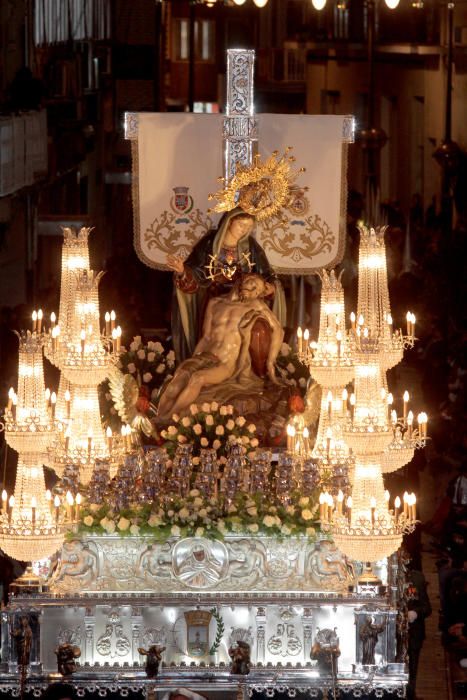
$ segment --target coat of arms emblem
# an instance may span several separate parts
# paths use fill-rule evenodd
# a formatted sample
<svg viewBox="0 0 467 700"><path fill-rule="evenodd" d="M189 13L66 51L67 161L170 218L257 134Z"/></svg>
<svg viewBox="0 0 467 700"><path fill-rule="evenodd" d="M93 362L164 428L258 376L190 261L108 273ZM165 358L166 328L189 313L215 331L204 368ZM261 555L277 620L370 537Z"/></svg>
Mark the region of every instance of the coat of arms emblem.
<svg viewBox="0 0 467 700"><path fill-rule="evenodd" d="M190 212L193 206L193 197L189 193L189 186L177 186L173 188L174 194L170 201L171 208L174 212L186 215Z"/></svg>

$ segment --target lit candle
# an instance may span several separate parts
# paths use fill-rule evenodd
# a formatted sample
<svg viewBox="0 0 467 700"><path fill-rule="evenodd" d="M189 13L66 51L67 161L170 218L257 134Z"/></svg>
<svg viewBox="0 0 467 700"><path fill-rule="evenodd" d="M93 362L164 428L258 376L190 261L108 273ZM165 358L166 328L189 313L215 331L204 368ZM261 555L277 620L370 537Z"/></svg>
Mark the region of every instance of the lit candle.
<svg viewBox="0 0 467 700"><path fill-rule="evenodd" d="M395 518L397 524L400 509L401 505L401 501L399 496L398 495L395 499L394 506L395 504Z"/></svg>
<svg viewBox="0 0 467 700"><path fill-rule="evenodd" d="M345 417L347 413L348 392L346 388L344 388L342 392L342 398L341 396L342 402L342 413L343 417Z"/></svg>
<svg viewBox="0 0 467 700"><path fill-rule="evenodd" d="M111 329L112 331L115 327L116 323L116 314L114 310L113 309L110 313L110 317Z"/></svg>
<svg viewBox="0 0 467 700"><path fill-rule="evenodd" d="M355 411L356 397L354 393L353 392L350 396L349 403L350 401L350 406L351 420L353 424Z"/></svg>
<svg viewBox="0 0 467 700"><path fill-rule="evenodd" d="M412 411L409 411L407 418L407 429L408 437L410 438L412 437L413 421L414 416Z"/></svg>
<svg viewBox="0 0 467 700"><path fill-rule="evenodd" d="M43 313L42 309L39 309L37 313L37 321L38 333L41 333L42 331L42 327Z"/></svg>
<svg viewBox="0 0 467 700"><path fill-rule="evenodd" d="M67 520L71 520L72 518L72 509L74 504L74 500L73 496L70 491L66 491L66 508Z"/></svg>
<svg viewBox="0 0 467 700"><path fill-rule="evenodd" d="M412 312L412 319L411 317L412 327L412 339L416 338L415 337L415 328L416 318L414 314Z"/></svg>
<svg viewBox="0 0 467 700"><path fill-rule="evenodd" d="M355 332L356 324L356 316L354 312L351 312L350 316L351 326L353 331Z"/></svg>
<svg viewBox="0 0 467 700"><path fill-rule="evenodd" d="M407 327L407 335L410 336L412 335L411 328L411 313L409 310L406 315Z"/></svg>
<svg viewBox="0 0 467 700"><path fill-rule="evenodd" d="M372 496L370 500L371 516L371 523L373 529L375 525L375 515L376 503L376 499Z"/></svg>
<svg viewBox="0 0 467 700"><path fill-rule="evenodd" d="M50 320L52 328L55 327L56 323L56 315L53 311L50 316Z"/></svg>
<svg viewBox="0 0 467 700"><path fill-rule="evenodd" d="M35 309L32 313L32 331L33 333L36 332L37 328L37 312Z"/></svg>
<svg viewBox="0 0 467 700"><path fill-rule="evenodd" d="M303 430L303 435L304 449L306 454L308 454L309 448L309 431L307 427L305 426Z"/></svg>
<svg viewBox="0 0 467 700"><path fill-rule="evenodd" d="M112 430L109 425L106 429L106 436L109 453L113 452L112 451L113 439L113 435Z"/></svg>
<svg viewBox="0 0 467 700"><path fill-rule="evenodd" d="M8 497L7 493L5 489L2 490L1 499L2 503L1 508L1 512L4 513L7 511L7 505Z"/></svg>
<svg viewBox="0 0 467 700"><path fill-rule="evenodd" d="M295 427L289 423L287 426L286 430L287 436L287 449L290 453L291 452L293 451L293 447L295 434Z"/></svg>
<svg viewBox="0 0 467 700"><path fill-rule="evenodd" d="M390 494L388 490L386 489L384 493L385 500L387 504L389 504L390 496Z"/></svg>
<svg viewBox="0 0 467 700"><path fill-rule="evenodd" d="M332 408L333 396L331 391L329 391L328 390L326 402L327 400L327 409L328 417L329 421L331 421L332 413Z"/></svg>
<svg viewBox="0 0 467 700"><path fill-rule="evenodd" d="M392 411L393 397L392 393L388 393L386 401L387 401L389 419L391 419Z"/></svg>
<svg viewBox="0 0 467 700"><path fill-rule="evenodd" d="M116 331L116 342L117 344L116 351L119 352L121 351L121 344L122 330L120 326L117 326Z"/></svg>
<svg viewBox="0 0 467 700"><path fill-rule="evenodd" d="M65 451L67 454L69 450L71 431L69 424L65 432Z"/></svg>
<svg viewBox="0 0 467 700"><path fill-rule="evenodd" d="M361 328L364 324L364 318L363 314L360 314L358 318L358 326Z"/></svg>
<svg viewBox="0 0 467 700"><path fill-rule="evenodd" d="M55 418L56 404L57 400L57 396L55 392L52 392L50 397L51 407L51 415L53 421Z"/></svg>
<svg viewBox="0 0 467 700"><path fill-rule="evenodd" d="M77 493L75 498L76 510L76 520L78 520L80 515L80 509L82 501L82 497L80 493Z"/></svg>
<svg viewBox="0 0 467 700"><path fill-rule="evenodd" d="M132 431L131 427L128 423L125 427L126 429L126 437L127 447L130 451L131 450L132 444ZM295 436L295 428L293 428L293 436Z"/></svg>
<svg viewBox="0 0 467 700"><path fill-rule="evenodd" d="M16 421L16 414L17 408L18 398L16 393L14 393L12 399L12 416L14 421Z"/></svg>
<svg viewBox="0 0 467 700"><path fill-rule="evenodd" d="M329 461L331 443L332 435L332 431L330 427L328 427L326 431L326 452L327 458Z"/></svg>
<svg viewBox="0 0 467 700"><path fill-rule="evenodd" d="M81 351L81 354L84 355L85 349L85 345L86 333L84 329L80 332Z"/></svg>
<svg viewBox="0 0 467 700"><path fill-rule="evenodd" d="M12 514L13 509L15 504L15 498L13 495L9 497L8 504L8 518L9 524L11 524Z"/></svg>
<svg viewBox="0 0 467 700"><path fill-rule="evenodd" d="M301 327L299 326L297 330L298 354L303 352L303 332Z"/></svg>
<svg viewBox="0 0 467 700"><path fill-rule="evenodd" d="M323 492L321 492L319 496L319 503L320 521L323 522L324 520L325 497L325 496Z"/></svg>
<svg viewBox="0 0 467 700"><path fill-rule="evenodd" d="M351 524L351 517L353 501L351 496L348 496L346 504L347 508L348 520L350 526Z"/></svg>
<svg viewBox="0 0 467 700"><path fill-rule="evenodd" d="M306 354L308 355L309 351L309 331L307 327L304 331L303 340L304 338L304 349Z"/></svg>
<svg viewBox="0 0 467 700"><path fill-rule="evenodd" d="M35 527L36 519L37 497L33 495L31 498L31 502L32 520L32 525L33 529Z"/></svg>
<svg viewBox="0 0 467 700"><path fill-rule="evenodd" d="M45 496L49 509L51 508L52 498L51 490L47 489L45 495Z"/></svg>
<svg viewBox="0 0 467 700"><path fill-rule="evenodd" d="M392 335L392 331L393 321L392 317L390 313L388 313L387 316L387 322L390 334Z"/></svg>
<svg viewBox="0 0 467 700"><path fill-rule="evenodd" d="M70 392L67 388L64 395L66 406L66 416L67 420L70 420L71 414L71 396Z"/></svg>
<svg viewBox="0 0 467 700"><path fill-rule="evenodd" d="M408 517L408 510L409 506L408 505L409 499L409 495L407 491L405 491L403 495L403 510L404 516Z"/></svg>
<svg viewBox="0 0 467 700"><path fill-rule="evenodd" d="M337 497L337 505L338 515L342 515L343 504L344 496L343 491L339 489Z"/></svg>
<svg viewBox="0 0 467 700"><path fill-rule="evenodd" d="M51 393L49 388L46 388L45 391L45 397L47 408L49 407L50 401Z"/></svg>
<svg viewBox="0 0 467 700"><path fill-rule="evenodd" d="M405 424L407 417L407 412L409 397L410 399L409 394L407 390L405 390L403 396L403 419Z"/></svg>
<svg viewBox="0 0 467 700"><path fill-rule="evenodd" d="M54 498L54 502L55 516L56 525L58 525L59 521L59 517L60 513L59 508L60 510L60 499L58 495L57 494Z"/></svg>
<svg viewBox="0 0 467 700"><path fill-rule="evenodd" d="M15 393L13 387L10 387L8 394L8 401L7 410L10 411L11 411L12 404L13 400L13 397Z"/></svg>
<svg viewBox="0 0 467 700"><path fill-rule="evenodd" d="M412 519L415 521L417 519L416 508L416 497L415 493L412 493L411 504L411 511Z"/></svg>
<svg viewBox="0 0 467 700"><path fill-rule="evenodd" d="M380 396L382 401L384 402L386 398L386 391L384 387L381 387L380 392Z"/></svg>
<svg viewBox="0 0 467 700"><path fill-rule="evenodd" d="M334 507L334 503L333 498L331 494L327 494L327 504L328 508L327 517L328 521L331 521Z"/></svg>
<svg viewBox="0 0 467 700"><path fill-rule="evenodd" d="M338 330L336 334L337 348L337 353L338 359L340 359L341 353L342 338L342 334L340 330Z"/></svg>
<svg viewBox="0 0 467 700"><path fill-rule="evenodd" d="M110 324L110 314L111 313L107 312L105 314L105 334L106 336L110 336L111 331Z"/></svg>

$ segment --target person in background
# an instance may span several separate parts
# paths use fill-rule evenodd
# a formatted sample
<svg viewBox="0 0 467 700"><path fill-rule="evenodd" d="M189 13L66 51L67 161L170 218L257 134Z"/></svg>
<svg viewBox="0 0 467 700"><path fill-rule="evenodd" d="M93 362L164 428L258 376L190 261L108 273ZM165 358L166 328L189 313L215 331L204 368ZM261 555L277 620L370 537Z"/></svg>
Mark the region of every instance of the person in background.
<svg viewBox="0 0 467 700"><path fill-rule="evenodd" d="M407 689L407 696L408 700L415 700L416 696L416 685L418 666L420 653L425 639L425 619L431 615L432 609L427 592L427 586L425 578L422 572L414 568L411 568L411 562L408 567L407 576L407 587L406 592L408 613L407 613L409 628L408 638L409 676L409 681Z"/></svg>

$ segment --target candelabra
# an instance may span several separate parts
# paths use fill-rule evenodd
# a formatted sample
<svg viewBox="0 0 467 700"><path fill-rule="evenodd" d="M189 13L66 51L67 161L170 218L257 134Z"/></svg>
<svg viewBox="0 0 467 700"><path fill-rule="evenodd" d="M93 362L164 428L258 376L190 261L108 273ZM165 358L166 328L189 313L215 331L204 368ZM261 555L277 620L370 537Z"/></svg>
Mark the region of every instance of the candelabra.
<svg viewBox="0 0 467 700"><path fill-rule="evenodd" d="M411 460L415 446L423 446L426 438L425 414L419 415L419 430L413 430L413 414L408 411L408 391L403 396L403 415L400 420L392 407L393 399L387 388L386 371L401 360L404 348L413 346L415 335L415 317L409 312L407 316L407 336L400 330L394 330L389 300L384 236L385 228L371 229L361 226L358 291L358 316L352 313L349 343L354 369L354 391L342 405L341 414L345 414L342 431L343 439L355 456L355 468L351 495L345 505L343 493L339 493L335 503L330 494L323 494L320 501L322 526L329 529L337 546L348 556L354 559L370 562L385 558L398 549L402 541L403 533L414 529L416 520L414 494L404 501L404 511L399 513L400 499L396 499L394 510L389 509L389 495L384 490L383 471L392 471ZM332 397L328 404L328 418L333 414Z"/></svg>
<svg viewBox="0 0 467 700"><path fill-rule="evenodd" d="M0 548L11 557L20 561L31 562L38 561L54 554L62 545L66 532L78 521L81 499L78 493L75 498L68 491L64 500L57 495L52 499L51 491L46 491L43 469L39 455L25 454L19 456L14 492L9 498L7 491L2 491L2 508L0 516Z"/></svg>
<svg viewBox="0 0 467 700"><path fill-rule="evenodd" d="M348 394L346 386L353 378L354 360L350 335L345 328L345 311L344 292L341 281L341 275L337 276L333 270L329 272L323 269L320 273L322 285L320 305L320 319L318 341L309 343L309 333L307 329L303 332L298 328L298 358L309 367L310 373L322 387L321 409L316 439L311 455L320 465L321 473L332 477L337 473L341 476L351 475L353 468L353 458L343 438L343 426L347 417L346 403Z"/></svg>
<svg viewBox="0 0 467 700"><path fill-rule="evenodd" d="M63 424L57 443L49 450L51 464L60 477L66 464L72 463L79 466L81 482L89 483L96 460L112 460L113 472L129 446L126 433L121 437L105 433L101 422L98 395L98 385L106 378L117 359L121 348L121 328L117 326L115 312L105 313L104 328L100 324L98 287L102 274L91 270L89 264L88 239L91 228L82 228L78 231L65 227L62 254L60 301L58 325L55 316L51 315L51 326L45 344L45 352L50 361L60 368L61 376L57 402L57 414Z"/></svg>
<svg viewBox="0 0 467 700"><path fill-rule="evenodd" d="M2 494L2 509L0 517L0 547L13 558L24 561L36 561L51 555L60 547L79 506L80 496L74 511L70 511L70 500L74 503L73 495L68 494L67 507L63 508L58 495L52 503L51 494L45 488L43 461L48 448L54 439L57 425L55 414L56 396L44 387L42 348L42 313L33 312L33 331L20 335L17 392L10 388L4 423L6 443L19 454L14 493L9 498L5 489Z"/></svg>

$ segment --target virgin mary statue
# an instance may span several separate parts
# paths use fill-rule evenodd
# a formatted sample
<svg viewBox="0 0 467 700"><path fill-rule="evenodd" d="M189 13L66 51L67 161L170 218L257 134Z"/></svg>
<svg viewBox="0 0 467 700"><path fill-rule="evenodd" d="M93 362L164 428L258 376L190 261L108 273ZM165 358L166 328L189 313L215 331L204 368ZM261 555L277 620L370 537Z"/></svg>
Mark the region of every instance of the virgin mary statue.
<svg viewBox="0 0 467 700"><path fill-rule="evenodd" d="M281 283L274 275L263 249L252 235L256 218L237 207L223 215L217 229L209 232L197 242L188 258L184 262L179 256L168 256L167 265L175 272L174 289L174 299L172 313L172 331L175 353L179 362L192 355L201 333L204 314L208 302L211 297L229 292L237 279L243 274L253 272L262 276L274 285L274 292L267 301L283 327L285 323L285 298Z"/></svg>

